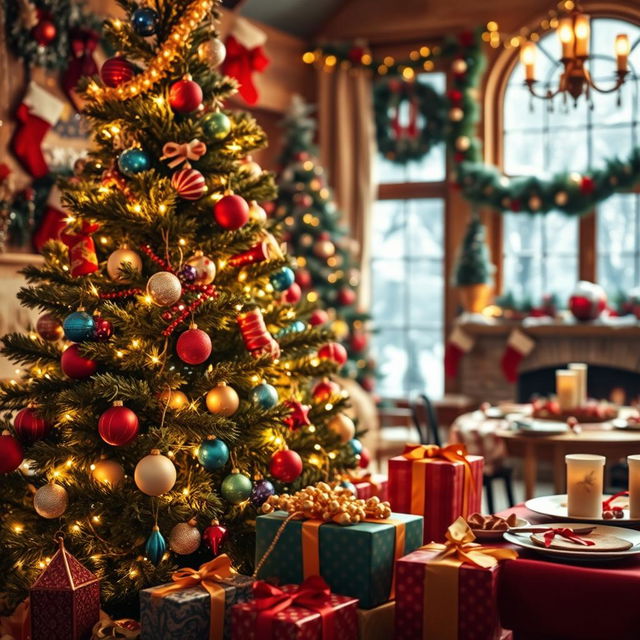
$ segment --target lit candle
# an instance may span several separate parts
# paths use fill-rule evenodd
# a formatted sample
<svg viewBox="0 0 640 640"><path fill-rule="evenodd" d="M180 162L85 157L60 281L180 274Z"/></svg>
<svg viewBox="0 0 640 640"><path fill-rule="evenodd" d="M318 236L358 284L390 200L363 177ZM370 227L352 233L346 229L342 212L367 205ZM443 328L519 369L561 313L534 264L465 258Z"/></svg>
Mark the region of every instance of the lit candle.
<svg viewBox="0 0 640 640"><path fill-rule="evenodd" d="M581 363L569 363L568 369L576 372L578 380L577 393L577 405L575 406L581 407L586 405L588 396L587 391L587 374L588 368L587 364Z"/></svg>
<svg viewBox="0 0 640 640"><path fill-rule="evenodd" d="M567 483L568 517L600 518L602 513L603 484L605 457L600 455L580 454L571 454L565 456L567 468Z"/></svg>
<svg viewBox="0 0 640 640"><path fill-rule="evenodd" d="M526 81L535 81L535 66L537 55L537 49L535 43L531 41L527 41L522 47L520 55L520 60L525 68Z"/></svg>
<svg viewBox="0 0 640 640"><path fill-rule="evenodd" d="M629 502L630 518L636 519L640 519L640 455L631 455L627 457L629 469L628 481L629 495Z"/></svg>
<svg viewBox="0 0 640 640"><path fill-rule="evenodd" d="M573 20L571 16L565 16L560 19L557 32L562 46L562 59L572 59L574 56L573 46L574 42Z"/></svg>
<svg viewBox="0 0 640 640"><path fill-rule="evenodd" d="M628 34L618 34L615 39L615 50L617 62L617 70L620 72L626 72L628 69L628 58L630 51L630 44Z"/></svg>
<svg viewBox="0 0 640 640"><path fill-rule="evenodd" d="M556 392L560 409L564 410L575 409L578 405L578 375L576 371L566 370L556 370Z"/></svg>
<svg viewBox="0 0 640 640"><path fill-rule="evenodd" d="M583 14L578 14L575 19L574 32L575 30L575 53L576 57L587 57L589 53L590 25L590 16Z"/></svg>

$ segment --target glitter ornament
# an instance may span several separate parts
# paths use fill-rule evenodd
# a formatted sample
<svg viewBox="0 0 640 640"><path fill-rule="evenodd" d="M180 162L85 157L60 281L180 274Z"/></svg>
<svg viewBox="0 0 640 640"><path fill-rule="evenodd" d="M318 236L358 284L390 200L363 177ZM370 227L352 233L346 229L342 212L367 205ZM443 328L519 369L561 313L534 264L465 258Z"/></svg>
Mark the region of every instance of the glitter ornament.
<svg viewBox="0 0 640 640"><path fill-rule="evenodd" d="M239 397L236 391L225 383L219 383L207 393L206 400L207 409L213 414L229 417L235 413L239 406Z"/></svg>
<svg viewBox="0 0 640 640"><path fill-rule="evenodd" d="M195 277L194 282L197 284L209 284L213 282L216 276L216 266L214 261L204 255L202 251L198 251L186 261L186 265L195 268Z"/></svg>
<svg viewBox="0 0 640 640"><path fill-rule="evenodd" d="M182 287L179 278L171 273L166 271L162 271L156 273L150 277L147 283L146 291L153 303L159 306L169 306L175 304L182 297Z"/></svg>
<svg viewBox="0 0 640 640"><path fill-rule="evenodd" d="M45 313L39 317L36 323L36 333L44 340L53 342L62 338L64 334L64 331L61 323L52 313Z"/></svg>
<svg viewBox="0 0 640 640"><path fill-rule="evenodd" d="M14 417L13 426L18 437L23 441L29 444L41 439L45 437L51 429L51 425L46 422L37 412L37 411L29 406L20 410Z"/></svg>
<svg viewBox="0 0 640 640"><path fill-rule="evenodd" d="M184 168L172 175L171 184L181 198L192 201L200 199L206 191L206 182L203 175L197 170L192 168Z"/></svg>
<svg viewBox="0 0 640 640"><path fill-rule="evenodd" d="M190 113L199 108L202 103L203 97L202 89L198 83L192 80L190 75L186 75L184 78L172 84L169 93L169 104L174 112L183 114Z"/></svg>
<svg viewBox="0 0 640 640"><path fill-rule="evenodd" d="M275 407L278 402L278 393L275 387L267 383L263 382L252 389L251 394L251 399L253 403L258 405L264 409L269 409Z"/></svg>
<svg viewBox="0 0 640 640"><path fill-rule="evenodd" d="M200 547L201 541L201 535L196 525L196 519L192 519L187 522L176 524L171 531L169 537L169 546L171 550L180 555L189 555L195 552Z"/></svg>
<svg viewBox="0 0 640 640"><path fill-rule="evenodd" d="M214 206L214 216L217 223L223 228L227 230L237 230L246 224L249 220L249 204L240 196L231 194L222 197Z"/></svg>
<svg viewBox="0 0 640 640"><path fill-rule="evenodd" d="M270 283L276 291L282 292L289 288L295 282L295 276L293 270L290 268L285 266L270 275Z"/></svg>
<svg viewBox="0 0 640 640"><path fill-rule="evenodd" d="M120 172L129 177L132 177L139 173L146 171L150 168L150 160L148 155L141 149L134 148L123 151L118 158L117 162Z"/></svg>
<svg viewBox="0 0 640 640"><path fill-rule="evenodd" d="M151 453L143 458L137 463L134 474L134 479L137 487L144 493L151 496L159 496L171 490L175 484L176 480L176 469L172 461L167 457L161 454L158 449L153 449Z"/></svg>
<svg viewBox="0 0 640 640"><path fill-rule="evenodd" d="M191 365L199 365L203 363L210 357L212 350L212 345L211 340L208 334L200 329L194 324L180 335L176 344L176 352L179 358L184 362Z"/></svg>
<svg viewBox="0 0 640 640"><path fill-rule="evenodd" d="M213 38L200 44L197 51L199 57L201 61L207 63L211 68L215 68L222 64L226 56L226 47L220 39L216 38Z"/></svg>
<svg viewBox="0 0 640 640"><path fill-rule="evenodd" d="M225 139L231 131L232 125L230 118L220 110L206 115L202 120L201 123L204 133L210 138L220 141Z"/></svg>
<svg viewBox="0 0 640 640"><path fill-rule="evenodd" d="M302 472L303 468L302 460L297 452L287 449L275 452L272 457L270 463L270 474L277 480L287 483L292 482L298 478Z"/></svg>
<svg viewBox="0 0 640 640"><path fill-rule="evenodd" d="M341 443L346 443L353 439L355 434L355 426L352 420L346 415L342 413L339 413L331 419L328 425L329 429L333 431L340 436Z"/></svg>
<svg viewBox="0 0 640 640"><path fill-rule="evenodd" d="M35 493L33 499L34 510L42 517L48 519L54 519L59 517L64 514L68 506L68 494L66 490L63 486L52 482L39 488Z"/></svg>
<svg viewBox="0 0 640 640"><path fill-rule="evenodd" d="M260 479L254 483L249 499L252 505L257 509L273 495L275 494L275 489L272 483L266 479Z"/></svg>
<svg viewBox="0 0 640 640"><path fill-rule="evenodd" d="M81 379L89 377L95 373L97 369L97 362L91 359L83 357L80 353L80 347L76 344L69 347L62 353L60 363L62 372L70 378L75 379Z"/></svg>
<svg viewBox="0 0 640 640"><path fill-rule="evenodd" d="M221 494L223 498L232 504L238 504L248 499L251 493L253 485L250 478L235 469L223 479L221 486Z"/></svg>
<svg viewBox="0 0 640 640"><path fill-rule="evenodd" d="M24 458L23 448L19 441L7 430L3 430L0 436L0 474L9 473L18 469L23 462Z"/></svg>
<svg viewBox="0 0 640 640"><path fill-rule="evenodd" d="M149 7L140 7L132 13L132 18L131 20L134 31L140 36L147 37L154 35L156 33L158 22L158 16L157 12Z"/></svg>
<svg viewBox="0 0 640 640"><path fill-rule="evenodd" d="M139 422L138 418L134 412L123 405L122 401L115 401L112 406L101 415L98 422L98 430L101 437L106 443L115 446L122 446L127 444L133 440L137 435L139 430Z"/></svg>
<svg viewBox="0 0 640 640"><path fill-rule="evenodd" d="M213 520L210 526L205 529L202 535L205 544L210 550L214 557L218 555L222 545L226 539L227 534L227 530L224 526L220 525L217 520Z"/></svg>
<svg viewBox="0 0 640 640"><path fill-rule="evenodd" d="M200 464L208 471L215 471L224 467L229 459L229 449L225 442L213 436L211 436L201 444L198 448L196 456Z"/></svg>
<svg viewBox="0 0 640 640"><path fill-rule="evenodd" d="M69 315L64 319L63 324L64 333L66 339L75 342L81 342L89 340L93 337L94 323L93 317L83 311L77 311Z"/></svg>
<svg viewBox="0 0 640 640"><path fill-rule="evenodd" d="M107 485L112 488L116 488L122 484L124 480L124 470L121 464L111 459L101 459L93 465L92 474L93 478L99 483Z"/></svg>
<svg viewBox="0 0 640 640"><path fill-rule="evenodd" d="M118 56L106 60L100 70L100 78L105 85L112 88L117 87L131 80L134 74L134 69L132 64L123 57Z"/></svg>
<svg viewBox="0 0 640 640"><path fill-rule="evenodd" d="M132 281L122 272L122 267L125 266L136 272L142 272L142 261L140 256L133 250L123 247L112 252L107 261L107 272L109 276L113 281L121 283L127 283Z"/></svg>

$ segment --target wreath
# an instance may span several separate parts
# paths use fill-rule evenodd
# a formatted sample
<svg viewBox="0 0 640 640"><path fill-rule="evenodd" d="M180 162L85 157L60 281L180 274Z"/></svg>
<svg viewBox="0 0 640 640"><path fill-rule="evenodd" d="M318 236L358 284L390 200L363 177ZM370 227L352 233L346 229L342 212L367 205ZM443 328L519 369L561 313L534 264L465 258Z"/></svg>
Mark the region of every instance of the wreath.
<svg viewBox="0 0 640 640"><path fill-rule="evenodd" d="M376 132L376 139L379 151L388 159L397 164L405 164L410 161L422 159L435 145L444 142L446 136L447 116L447 100L429 85L418 81L406 81L395 77L379 80L374 87L374 109Z"/></svg>

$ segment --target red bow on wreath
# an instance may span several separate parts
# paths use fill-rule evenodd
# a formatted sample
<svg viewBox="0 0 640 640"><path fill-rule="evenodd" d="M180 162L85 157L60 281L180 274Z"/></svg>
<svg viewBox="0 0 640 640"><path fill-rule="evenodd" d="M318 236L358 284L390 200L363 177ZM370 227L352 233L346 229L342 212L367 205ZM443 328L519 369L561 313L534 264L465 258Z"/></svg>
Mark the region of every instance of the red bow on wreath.
<svg viewBox="0 0 640 640"><path fill-rule="evenodd" d="M81 106L75 88L81 77L86 76L92 76L98 74L98 68L93 56L99 42L100 37L99 34L91 29L81 28L74 28L70 34L70 41L71 59L61 78L61 84L63 89L78 111Z"/></svg>
<svg viewBox="0 0 640 640"><path fill-rule="evenodd" d="M391 124L396 140L405 139L414 140L418 134L417 118L418 120L418 105L413 83L405 83L398 81L392 81L389 85L392 92L396 94L393 107L394 113ZM408 121L405 127L400 122L400 114L403 98L408 99L409 113Z"/></svg>
<svg viewBox="0 0 640 640"><path fill-rule="evenodd" d="M257 46L251 49L249 49L239 42L233 35L229 35L225 42L226 50L226 57L221 70L224 74L234 78L239 82L239 93L245 100L249 104L255 104L258 99L258 93L253 81L252 73L256 72L260 72L267 68L270 61L265 54L262 46Z"/></svg>

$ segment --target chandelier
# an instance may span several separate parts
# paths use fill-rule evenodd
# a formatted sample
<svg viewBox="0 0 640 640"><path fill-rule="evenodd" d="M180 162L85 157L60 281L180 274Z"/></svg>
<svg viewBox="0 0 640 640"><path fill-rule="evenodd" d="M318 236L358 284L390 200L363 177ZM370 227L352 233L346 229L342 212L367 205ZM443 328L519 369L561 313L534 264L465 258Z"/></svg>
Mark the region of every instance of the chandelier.
<svg viewBox="0 0 640 640"><path fill-rule="evenodd" d="M618 90L623 84L628 73L628 57L631 49L628 34L618 34L615 39L614 47L616 58L616 81L614 86L604 89L594 83L588 68L590 35L590 17L576 4L572 10L558 18L557 34L562 47L562 56L561 61L563 68L556 91L548 89L543 93L536 92L535 68L538 51L535 43L529 40L523 44L520 54L520 60L525 70L525 82L534 97L550 100L559 94L572 96L575 104L580 96L584 94L588 100L591 89L601 93L611 93Z"/></svg>

